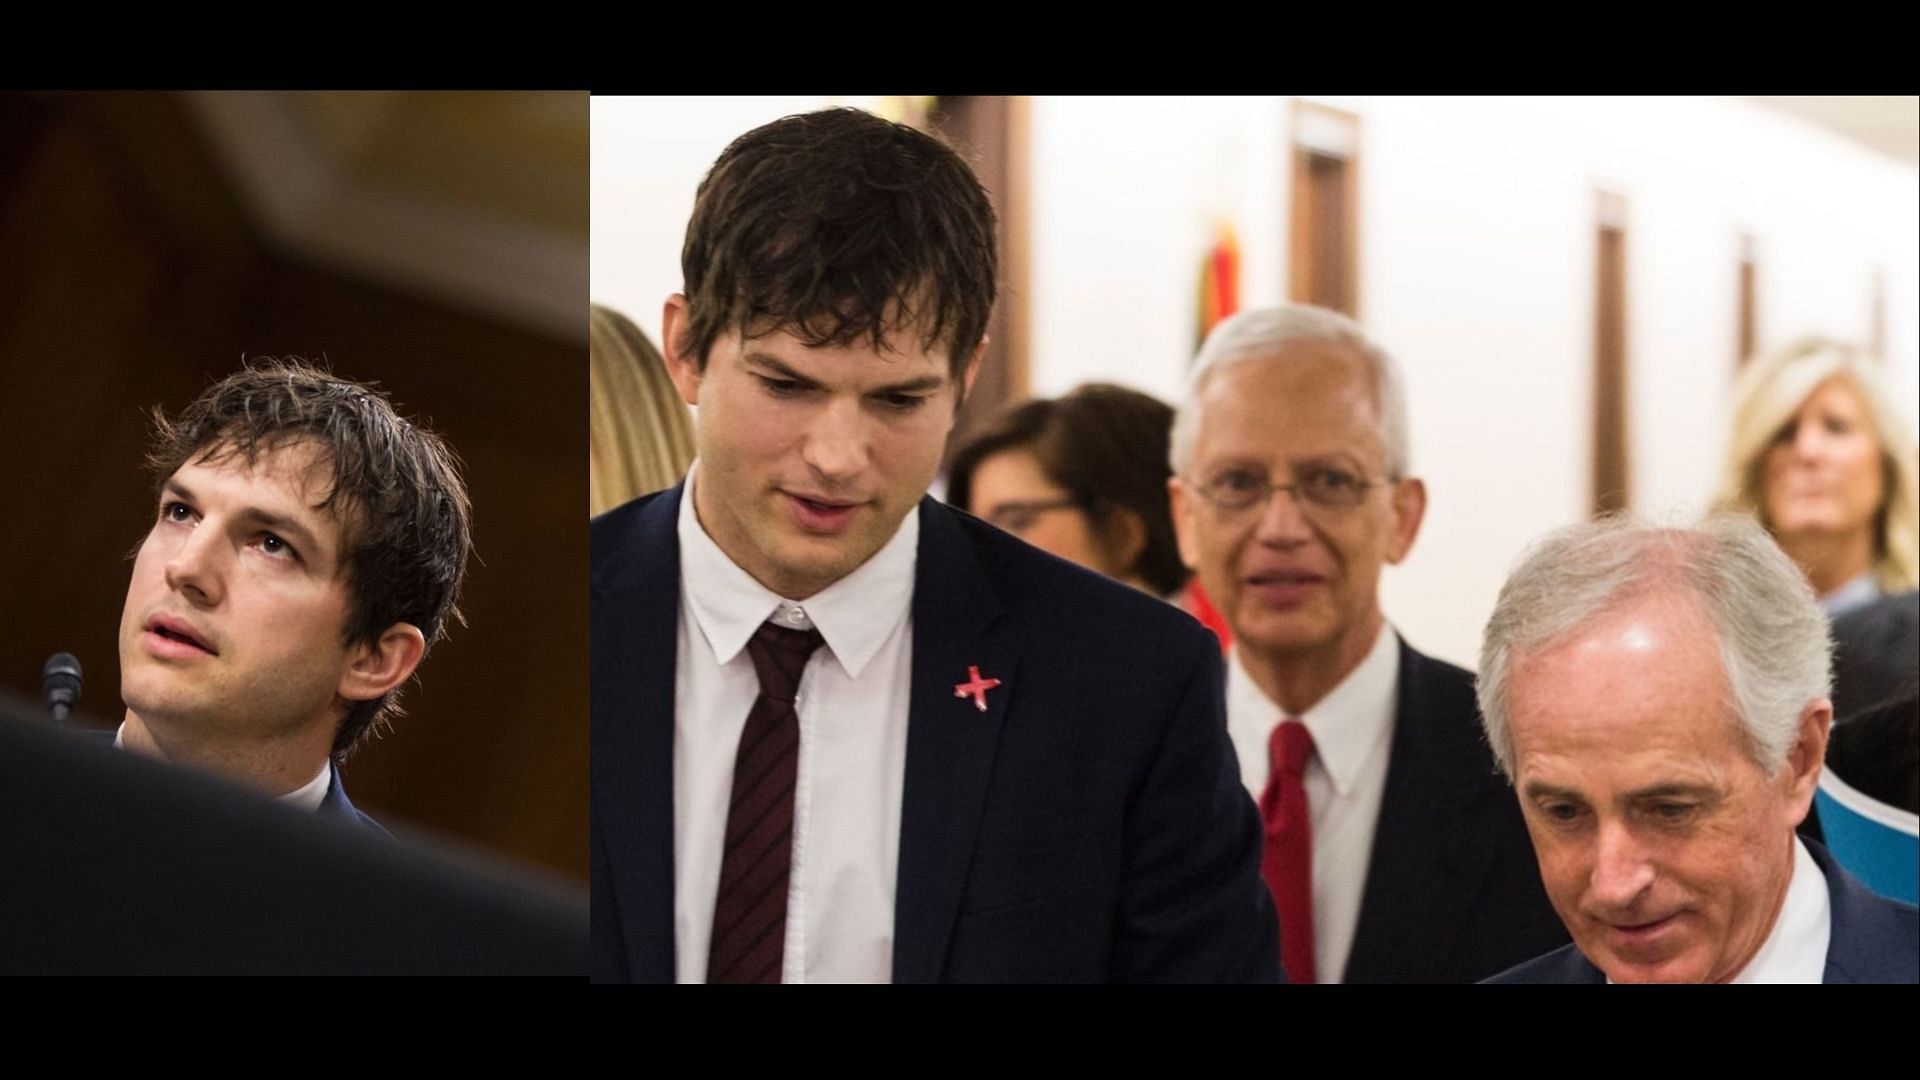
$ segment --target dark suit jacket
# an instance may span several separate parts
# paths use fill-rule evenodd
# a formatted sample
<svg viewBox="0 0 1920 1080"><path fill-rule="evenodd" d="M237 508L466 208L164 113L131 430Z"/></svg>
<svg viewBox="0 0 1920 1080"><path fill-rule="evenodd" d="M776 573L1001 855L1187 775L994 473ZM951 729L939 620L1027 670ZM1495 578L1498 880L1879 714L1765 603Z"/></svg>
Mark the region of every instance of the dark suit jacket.
<svg viewBox="0 0 1920 1080"><path fill-rule="evenodd" d="M1838 865L1818 842L1805 842L1828 884L1832 923L1823 983L1913 984L1920 981L1920 909L1873 893ZM1606 977L1572 944L1518 966L1486 981L1493 983L1548 984L1603 983Z"/></svg>
<svg viewBox="0 0 1920 1080"><path fill-rule="evenodd" d="M337 763L330 763L331 782L327 793L317 809L319 814L371 829L383 835L391 835L377 821L356 808L347 797Z"/></svg>
<svg viewBox="0 0 1920 1080"><path fill-rule="evenodd" d="M1833 725L1826 755L1826 769L1864 795L1910 813L1920 813L1920 702L1911 694L1903 699L1891 700L1850 716L1846 723Z"/></svg>
<svg viewBox="0 0 1920 1080"><path fill-rule="evenodd" d="M1890 701L1913 698L1920 689L1920 593L1908 592L1883 598L1833 620L1834 654L1834 683L1833 698L1835 722L1841 724L1866 711Z"/></svg>
<svg viewBox="0 0 1920 1080"><path fill-rule="evenodd" d="M1481 731L1471 673L1421 654L1401 642L1396 713L1386 780L1355 937L1343 980L1349 983L1380 982L1464 983L1478 981L1569 940L1547 897L1515 794L1498 769Z"/></svg>
<svg viewBox="0 0 1920 1080"><path fill-rule="evenodd" d="M1219 647L1205 629L1169 605L1042 553L975 519L923 498L912 614L911 692L895 909L893 976L895 982L1270 981L1279 975L1274 915L1259 875L1261 829L1225 732ZM592 675L591 974L596 981L670 982L675 978L673 764L675 650L679 603L678 488L619 507L592 522ZM1001 681L984 715L954 693L971 665Z"/></svg>

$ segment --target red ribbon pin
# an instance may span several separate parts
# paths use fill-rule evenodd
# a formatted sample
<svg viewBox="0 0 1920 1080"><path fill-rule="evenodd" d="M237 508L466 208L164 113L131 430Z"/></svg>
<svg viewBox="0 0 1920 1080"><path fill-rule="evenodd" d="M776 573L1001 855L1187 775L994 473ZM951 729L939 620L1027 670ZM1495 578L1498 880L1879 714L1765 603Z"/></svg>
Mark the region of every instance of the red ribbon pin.
<svg viewBox="0 0 1920 1080"><path fill-rule="evenodd" d="M979 712L987 712L986 691L1001 685L1001 680L994 678L982 678L976 665L968 665L969 681L955 685L955 697L963 699L971 695Z"/></svg>

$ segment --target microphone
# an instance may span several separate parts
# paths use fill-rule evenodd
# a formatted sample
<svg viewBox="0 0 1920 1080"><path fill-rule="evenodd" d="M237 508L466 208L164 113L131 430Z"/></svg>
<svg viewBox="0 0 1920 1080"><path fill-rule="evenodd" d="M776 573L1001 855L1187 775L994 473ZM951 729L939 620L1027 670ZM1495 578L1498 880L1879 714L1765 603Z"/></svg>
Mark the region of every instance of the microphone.
<svg viewBox="0 0 1920 1080"><path fill-rule="evenodd" d="M43 701L50 711L56 725L65 723L71 710L81 697L83 683L81 665L72 654L61 652L51 656L43 667Z"/></svg>

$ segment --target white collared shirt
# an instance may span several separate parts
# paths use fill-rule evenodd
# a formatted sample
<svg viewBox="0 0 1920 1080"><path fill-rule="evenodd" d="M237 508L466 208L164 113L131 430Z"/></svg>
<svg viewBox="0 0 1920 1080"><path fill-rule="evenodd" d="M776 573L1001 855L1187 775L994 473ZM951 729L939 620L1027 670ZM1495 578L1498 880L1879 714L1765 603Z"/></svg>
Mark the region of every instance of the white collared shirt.
<svg viewBox="0 0 1920 1080"><path fill-rule="evenodd" d="M736 754L745 721L760 688L746 643L769 617L786 626L813 625L825 639L803 671L796 702L800 736L783 982L887 982L891 979L896 878L910 698L911 610L917 554L918 513L910 512L892 539L856 570L803 603L787 600L767 589L727 557L699 524L694 507L697 462L681 500L678 523L682 583L676 661L674 764L675 927L678 982L705 981Z"/></svg>
<svg viewBox="0 0 1920 1080"><path fill-rule="evenodd" d="M297 789L275 797L279 801L299 809L311 812L319 809L330 789L331 783L331 762L324 763L314 778ZM116 733L114 745L116 749L124 749L124 720Z"/></svg>
<svg viewBox="0 0 1920 1080"><path fill-rule="evenodd" d="M1314 740L1315 753L1304 775L1312 822L1313 912L1316 975L1321 983L1340 982L1352 947L1383 797L1398 688L1398 638L1384 623L1366 657L1333 690L1300 717ZM1243 668L1237 645L1229 667L1227 697L1228 728L1239 758L1243 781L1257 802L1264 792L1269 776L1269 743L1272 730L1288 715L1267 697Z"/></svg>
<svg viewBox="0 0 1920 1080"><path fill-rule="evenodd" d="M1819 984L1823 981L1831 934L1831 900L1824 875L1802 841L1795 835L1793 867L1787 894L1766 940L1733 983Z"/></svg>

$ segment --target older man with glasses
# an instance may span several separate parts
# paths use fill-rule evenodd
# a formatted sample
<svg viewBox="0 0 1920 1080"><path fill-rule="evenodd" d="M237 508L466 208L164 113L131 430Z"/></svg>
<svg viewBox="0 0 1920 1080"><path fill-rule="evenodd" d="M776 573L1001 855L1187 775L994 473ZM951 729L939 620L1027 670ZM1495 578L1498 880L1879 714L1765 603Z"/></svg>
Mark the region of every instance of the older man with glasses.
<svg viewBox="0 0 1920 1080"><path fill-rule="evenodd" d="M1228 720L1245 783L1260 805L1267 836L1263 872L1280 914L1284 965L1294 982L1473 982L1566 942L1566 933L1548 902L1521 818L1480 735L1471 674L1411 649L1386 626L1377 595L1382 568L1405 559L1418 533L1427 501L1424 483L1410 475L1407 412L1398 368L1353 320L1324 309L1296 305L1247 312L1222 323L1204 343L1172 434L1170 492L1183 557L1231 626L1236 641L1227 677Z"/></svg>

